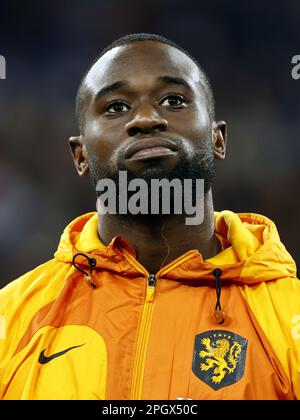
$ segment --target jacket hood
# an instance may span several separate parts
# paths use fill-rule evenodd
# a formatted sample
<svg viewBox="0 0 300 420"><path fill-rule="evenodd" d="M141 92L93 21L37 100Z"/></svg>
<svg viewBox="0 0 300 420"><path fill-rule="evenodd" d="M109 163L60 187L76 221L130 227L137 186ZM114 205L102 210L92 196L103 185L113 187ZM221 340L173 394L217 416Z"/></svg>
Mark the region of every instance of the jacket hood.
<svg viewBox="0 0 300 420"><path fill-rule="evenodd" d="M270 281L288 277L296 277L296 264L280 240L275 224L269 219L261 215L250 213L236 213L227 210L215 213L215 233L222 246L222 251L214 257L204 261L199 250L188 251L185 258L180 257L162 268L163 273L162 277L173 279L195 280L200 278L210 280L214 279L213 271L217 268L222 269L222 279L247 284ZM106 247L100 240L98 236L98 215L95 211L81 216L72 221L64 230L57 250L54 256L57 260L67 263L71 263L74 255L78 253L83 253L89 257L97 259L95 269L122 272L128 276L140 275L140 271L125 258L123 254L136 258L135 248L120 236L116 236ZM80 256L78 262L83 265L88 265L87 260Z"/></svg>

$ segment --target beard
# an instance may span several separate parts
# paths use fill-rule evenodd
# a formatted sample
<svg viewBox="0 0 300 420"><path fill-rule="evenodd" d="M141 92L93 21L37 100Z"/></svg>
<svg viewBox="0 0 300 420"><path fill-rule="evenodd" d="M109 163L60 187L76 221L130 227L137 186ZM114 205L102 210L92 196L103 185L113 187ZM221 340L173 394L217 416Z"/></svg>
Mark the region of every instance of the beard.
<svg viewBox="0 0 300 420"><path fill-rule="evenodd" d="M204 179L204 195L209 191L215 179L215 164L212 144L210 141L206 141L201 144L201 148L195 150L191 153L183 147L181 140L171 139L178 145L179 155L177 163L171 170L167 170L162 163L158 164L159 159L155 159L153 164L147 164L143 170L137 174L129 170L124 161L124 151L121 147L112 160L114 163L111 167L107 166L107 162L103 162L99 156L90 155L88 159L90 180L96 192L97 198L100 195L96 188L99 180L108 179L112 180L116 187L116 196L119 197L119 171L127 171L127 186L133 180L138 178L143 180L147 183L148 189L148 211L151 207L151 180L156 179L160 180L165 179L170 182L175 179L179 179L182 183L188 179L192 180L191 189L193 207L197 200L196 179ZM170 208L174 209L175 204L174 189L170 189ZM128 200L137 192L128 192ZM118 199L117 202L117 215L118 213ZM160 195L159 199L161 203L162 198Z"/></svg>

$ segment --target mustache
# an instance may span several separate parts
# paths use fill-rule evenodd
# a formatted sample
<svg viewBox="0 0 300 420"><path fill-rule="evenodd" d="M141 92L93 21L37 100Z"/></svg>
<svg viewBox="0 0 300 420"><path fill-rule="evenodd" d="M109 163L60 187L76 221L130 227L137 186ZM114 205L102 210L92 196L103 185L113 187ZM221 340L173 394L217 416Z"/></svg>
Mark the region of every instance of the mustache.
<svg viewBox="0 0 300 420"><path fill-rule="evenodd" d="M156 136L163 140L168 140L174 144L178 149L178 151L182 151L183 147L183 139L171 136L161 135L161 133L159 133L159 135L150 134L142 136L135 137L134 139L129 139L120 145L120 147L116 150L112 157L112 159L115 163L115 159L119 160L119 159L123 157L125 152L127 148L134 144L137 141L143 139L147 139L147 137L151 138Z"/></svg>
<svg viewBox="0 0 300 420"><path fill-rule="evenodd" d="M204 179L204 192L207 192L215 180L215 165L212 142L204 140L201 146L195 150L185 139L171 137L167 137L178 147L178 152L181 149L180 157L178 163L170 172L166 172L163 166L155 167L146 169L138 175L129 171L125 161L124 152L128 146L128 144L132 144L132 140L123 144L114 156L114 161L111 157L110 162L102 160L100 156L94 155L89 155L89 170L90 180L94 190L99 180L106 178L113 179L118 186L117 180L119 175L119 171L123 170L127 171L128 182L139 177L150 184L152 179L167 179L171 180L177 178L181 180L188 179Z"/></svg>

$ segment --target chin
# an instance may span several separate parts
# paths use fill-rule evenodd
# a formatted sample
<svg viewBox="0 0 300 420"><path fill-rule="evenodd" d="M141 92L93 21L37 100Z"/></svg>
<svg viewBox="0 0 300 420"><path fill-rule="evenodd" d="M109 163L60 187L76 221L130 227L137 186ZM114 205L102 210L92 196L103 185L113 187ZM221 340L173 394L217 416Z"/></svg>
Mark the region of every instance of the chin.
<svg viewBox="0 0 300 420"><path fill-rule="evenodd" d="M146 160L142 160L128 161L123 163L121 170L127 170L129 176L133 176L137 178L151 177L152 178L164 178L169 176L175 168L178 160L172 159L148 159Z"/></svg>

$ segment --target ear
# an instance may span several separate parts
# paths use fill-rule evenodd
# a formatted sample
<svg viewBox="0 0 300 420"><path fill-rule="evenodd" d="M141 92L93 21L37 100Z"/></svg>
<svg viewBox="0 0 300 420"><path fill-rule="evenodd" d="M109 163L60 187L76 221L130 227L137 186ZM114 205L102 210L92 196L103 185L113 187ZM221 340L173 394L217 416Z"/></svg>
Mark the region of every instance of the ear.
<svg viewBox="0 0 300 420"><path fill-rule="evenodd" d="M214 155L216 159L220 160L224 160L225 158L226 153L227 137L227 132L226 123L223 121L218 121L213 124L213 145Z"/></svg>
<svg viewBox="0 0 300 420"><path fill-rule="evenodd" d="M89 171L86 148L82 140L82 136L78 136L76 137L70 137L69 142L72 157L77 171L79 175L79 176L83 176L87 175Z"/></svg>

